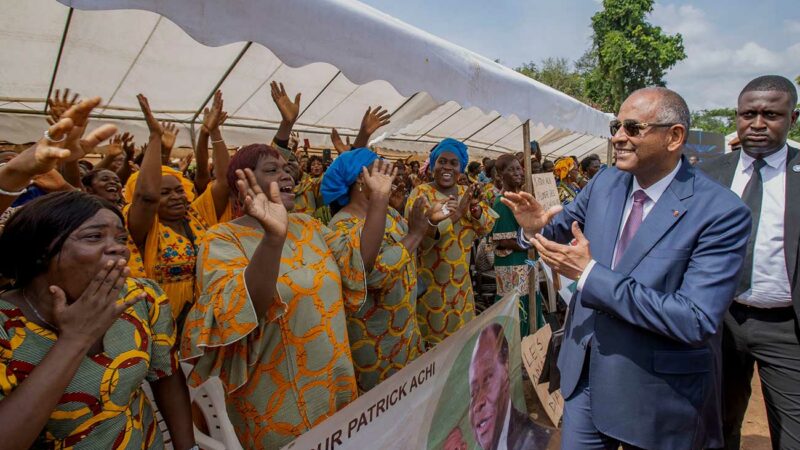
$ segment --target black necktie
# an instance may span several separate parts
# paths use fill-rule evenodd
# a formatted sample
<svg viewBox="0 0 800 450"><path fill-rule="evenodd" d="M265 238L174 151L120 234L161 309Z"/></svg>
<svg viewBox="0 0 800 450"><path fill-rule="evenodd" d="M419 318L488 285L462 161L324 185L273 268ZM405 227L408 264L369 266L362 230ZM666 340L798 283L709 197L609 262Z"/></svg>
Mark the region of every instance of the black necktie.
<svg viewBox="0 0 800 450"><path fill-rule="evenodd" d="M742 199L750 209L752 220L752 228L747 247L747 252L744 260L739 283L736 293L737 296L751 288L753 264L754 249L760 217L761 211L763 192L763 186L761 170L767 163L762 159L756 159L753 164L753 172L742 194Z"/></svg>

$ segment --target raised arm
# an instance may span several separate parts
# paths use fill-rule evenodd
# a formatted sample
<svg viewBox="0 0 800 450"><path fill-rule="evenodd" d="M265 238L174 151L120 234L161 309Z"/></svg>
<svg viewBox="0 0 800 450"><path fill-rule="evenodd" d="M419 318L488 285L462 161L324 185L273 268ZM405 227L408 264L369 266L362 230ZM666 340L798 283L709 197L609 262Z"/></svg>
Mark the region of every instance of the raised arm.
<svg viewBox="0 0 800 450"><path fill-rule="evenodd" d="M220 128L227 118L227 113L223 109L223 100L221 91L217 91L214 96L211 109L205 108L204 113L203 126L207 131L212 143L215 172L217 176L211 185L212 193L218 220L222 215L228 205L230 194L230 187L228 184L227 173L230 160L230 155L226 144L222 136Z"/></svg>
<svg viewBox="0 0 800 450"><path fill-rule="evenodd" d="M146 150L144 154L128 217L128 229L135 244L140 248L144 248L146 241L147 235L156 217L160 201L161 179L161 159L162 155L161 148L162 127L153 115L147 98L140 93L137 97L150 131L150 135Z"/></svg>
<svg viewBox="0 0 800 450"><path fill-rule="evenodd" d="M337 129L333 128L331 131L330 137L335 150L336 150L337 154L341 154L352 149L353 147L350 142L350 138L348 135L346 138L346 143L342 141Z"/></svg>
<svg viewBox="0 0 800 450"><path fill-rule="evenodd" d="M396 175L398 169L389 161L378 159L371 172L362 167L362 175L365 183L370 190L370 202L361 236L361 253L365 271L368 275L372 271L382 243L386 224L386 218L393 179Z"/></svg>
<svg viewBox="0 0 800 450"><path fill-rule="evenodd" d="M177 136L180 131L174 123L161 122L162 133L161 146L161 164L165 165L169 165L171 161L171 154L176 142Z"/></svg>
<svg viewBox="0 0 800 450"><path fill-rule="evenodd" d="M122 166L118 169L117 173L123 186L124 186L131 174L135 150L135 145L132 134L126 132L121 136L122 144L122 149L125 156L125 159Z"/></svg>
<svg viewBox="0 0 800 450"><path fill-rule="evenodd" d="M380 128L390 123L390 115L386 109L384 109L380 106L376 106L374 110L371 107L367 109L363 118L359 132L353 144L354 148L367 147L370 138L373 133Z"/></svg>
<svg viewBox="0 0 800 450"><path fill-rule="evenodd" d="M274 102L278 108L282 119L277 132L273 140L280 146L288 149L288 142L291 136L292 129L299 115L301 97L301 93L296 94L294 102L290 99L282 83L278 83L274 81L271 84L271 95Z"/></svg>
<svg viewBox="0 0 800 450"><path fill-rule="evenodd" d="M281 200L279 188L276 182L269 183L269 195L265 194L260 187L251 169L237 170L237 182L239 191L245 193L244 211L259 223L263 229L264 233L244 272L246 286L258 318L263 318L277 296L277 282L280 265L280 259L288 228L288 214Z"/></svg>

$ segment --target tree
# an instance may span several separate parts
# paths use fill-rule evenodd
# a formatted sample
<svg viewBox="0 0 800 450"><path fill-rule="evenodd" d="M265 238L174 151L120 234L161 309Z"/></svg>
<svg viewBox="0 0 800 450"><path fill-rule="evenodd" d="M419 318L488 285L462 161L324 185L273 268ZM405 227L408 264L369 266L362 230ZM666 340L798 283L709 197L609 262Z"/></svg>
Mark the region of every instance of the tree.
<svg viewBox="0 0 800 450"><path fill-rule="evenodd" d="M582 59L582 66L589 69L585 82L585 94L606 111L617 111L623 100L636 89L655 85L662 86L666 84L663 79L667 70L686 57L681 34L665 35L660 27L654 26L646 21L646 15L653 11L654 0L603 0L603 9L592 17L593 36L591 49Z"/></svg>
<svg viewBox="0 0 800 450"><path fill-rule="evenodd" d="M696 111L692 112L691 119L692 127L705 131L718 133L726 135L732 132L736 131L736 112L734 108L721 108L717 109Z"/></svg>
<svg viewBox="0 0 800 450"><path fill-rule="evenodd" d="M583 75L565 58L547 58L541 61L540 68L535 62L528 62L519 67L515 68L515 70L527 76L551 87L584 102L588 100L585 94L584 89L585 84L583 79Z"/></svg>

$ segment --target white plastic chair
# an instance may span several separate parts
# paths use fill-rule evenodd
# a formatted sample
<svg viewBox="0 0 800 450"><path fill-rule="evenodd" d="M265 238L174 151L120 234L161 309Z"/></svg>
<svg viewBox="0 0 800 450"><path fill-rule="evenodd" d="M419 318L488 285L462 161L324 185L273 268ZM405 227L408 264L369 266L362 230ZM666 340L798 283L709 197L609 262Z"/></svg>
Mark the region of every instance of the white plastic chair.
<svg viewBox="0 0 800 450"><path fill-rule="evenodd" d="M242 450L242 447L236 435L232 424L227 414L224 389L221 380L213 376L197 388L189 387L191 400L198 405L207 423L210 436L203 433L194 425L194 432L196 441L201 448L209 450ZM181 363L184 373L188 375L192 369L191 364Z"/></svg>

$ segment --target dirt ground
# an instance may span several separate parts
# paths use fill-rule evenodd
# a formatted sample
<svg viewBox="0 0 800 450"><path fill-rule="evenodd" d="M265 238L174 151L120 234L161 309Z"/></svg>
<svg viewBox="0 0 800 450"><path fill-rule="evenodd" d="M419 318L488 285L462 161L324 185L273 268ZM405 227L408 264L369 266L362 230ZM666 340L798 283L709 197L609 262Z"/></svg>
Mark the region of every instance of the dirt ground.
<svg viewBox="0 0 800 450"><path fill-rule="evenodd" d="M753 380L752 387L752 393L743 425L741 450L771 450L766 412L759 378L756 373ZM528 409L533 420L539 424L551 427L553 426L544 412L541 407L531 384L527 380L523 383Z"/></svg>

